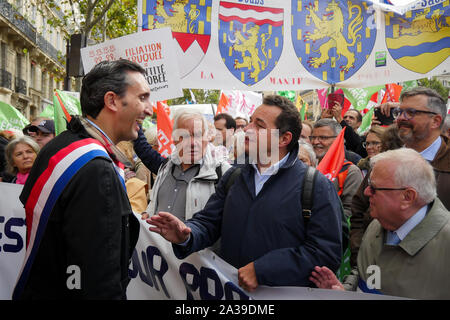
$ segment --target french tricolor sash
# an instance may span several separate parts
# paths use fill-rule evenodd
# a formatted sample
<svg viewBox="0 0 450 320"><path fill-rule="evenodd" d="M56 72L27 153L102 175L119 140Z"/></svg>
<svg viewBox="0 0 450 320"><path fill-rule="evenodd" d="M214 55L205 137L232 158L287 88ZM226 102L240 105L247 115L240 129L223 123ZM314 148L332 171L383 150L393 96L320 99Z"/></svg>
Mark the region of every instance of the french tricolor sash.
<svg viewBox="0 0 450 320"><path fill-rule="evenodd" d="M86 164L93 159L99 157L107 158L112 160L105 148L97 139L87 138L72 143L59 151L53 156L50 159L47 167L38 178L32 188L25 205L27 234L26 232L26 244L27 248L23 264L16 283L12 298L16 299L20 297L26 283L35 257L48 222L49 217L57 200L64 189L74 175ZM116 172L125 190L124 167L119 161L113 162Z"/></svg>
<svg viewBox="0 0 450 320"><path fill-rule="evenodd" d="M382 295L384 294L380 291L376 289L370 289L367 285L367 284L364 280L360 278L358 282L358 287L362 292L367 293L374 294L378 294Z"/></svg>

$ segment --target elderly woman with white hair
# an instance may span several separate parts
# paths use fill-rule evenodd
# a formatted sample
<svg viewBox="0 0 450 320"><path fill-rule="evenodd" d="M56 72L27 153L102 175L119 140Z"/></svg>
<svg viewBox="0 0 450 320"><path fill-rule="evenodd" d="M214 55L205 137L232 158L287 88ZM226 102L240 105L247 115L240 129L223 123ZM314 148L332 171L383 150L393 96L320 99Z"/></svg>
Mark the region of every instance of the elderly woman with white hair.
<svg viewBox="0 0 450 320"><path fill-rule="evenodd" d="M13 140L9 142L5 149L6 167L6 171L12 175L11 179L3 179L3 182L7 182L19 184L24 184L27 179L36 158L40 150L39 145L31 138L27 136L23 136Z"/></svg>
<svg viewBox="0 0 450 320"><path fill-rule="evenodd" d="M311 144L303 139L299 139L299 149L298 158L307 165L309 166L316 167L317 165L317 160L316 155L313 148Z"/></svg>

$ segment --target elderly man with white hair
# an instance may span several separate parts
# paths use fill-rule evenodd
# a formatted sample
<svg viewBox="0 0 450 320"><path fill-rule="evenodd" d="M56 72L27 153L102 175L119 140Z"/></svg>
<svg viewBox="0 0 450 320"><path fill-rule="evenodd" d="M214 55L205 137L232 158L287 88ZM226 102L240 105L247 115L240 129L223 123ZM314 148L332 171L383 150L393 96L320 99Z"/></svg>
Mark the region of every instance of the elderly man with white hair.
<svg viewBox="0 0 450 320"><path fill-rule="evenodd" d="M150 216L162 211L169 211L182 220L190 219L193 214L203 209L210 196L215 192L215 185L223 174L231 167L224 157L219 157L214 154L208 140L208 125L202 114L197 111L186 108L181 110L175 115L172 136L176 149L167 159L162 158L156 151L151 148L142 136L141 131L134 145L136 154L153 173L157 173L157 177L152 189L150 201L146 211ZM145 214L144 218L149 216Z"/></svg>
<svg viewBox="0 0 450 320"><path fill-rule="evenodd" d="M365 292L380 293L395 296L423 299L450 299L450 277L448 277L448 267L450 263L450 214L436 195L436 182L432 166L417 152L407 147L378 154L371 159L372 170L369 179L369 183L364 192L370 199L370 213L374 219L365 232L357 260L358 287ZM329 269L316 266L310 279L320 288L344 290L343 286Z"/></svg>

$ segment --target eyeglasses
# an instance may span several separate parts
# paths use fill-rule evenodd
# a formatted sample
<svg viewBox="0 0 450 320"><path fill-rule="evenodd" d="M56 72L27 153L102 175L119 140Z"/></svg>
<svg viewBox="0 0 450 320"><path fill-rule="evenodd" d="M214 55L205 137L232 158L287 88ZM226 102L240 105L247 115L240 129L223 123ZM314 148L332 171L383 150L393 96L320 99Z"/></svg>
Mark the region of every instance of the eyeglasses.
<svg viewBox="0 0 450 320"><path fill-rule="evenodd" d="M377 190L391 190L389 191L396 190L404 190L408 189L406 187L402 188L377 188L373 186L370 178L368 178L368 186L371 194L373 195L375 194Z"/></svg>
<svg viewBox="0 0 450 320"><path fill-rule="evenodd" d="M324 141L328 139L335 138L338 136L309 136L310 140L312 141L316 139L318 139L320 141Z"/></svg>
<svg viewBox="0 0 450 320"><path fill-rule="evenodd" d="M402 115L400 114L404 114L406 119L408 120L413 118L414 116L415 118L416 113L420 113L431 114L436 115L437 113L435 112L419 110L417 110L413 108L408 108L404 109L398 108L394 108L392 111L393 117L396 119Z"/></svg>
<svg viewBox="0 0 450 320"><path fill-rule="evenodd" d="M372 147L370 146L376 147L381 145L381 142L374 141L372 142L369 141L369 142L366 141L362 143L363 147L365 148Z"/></svg>

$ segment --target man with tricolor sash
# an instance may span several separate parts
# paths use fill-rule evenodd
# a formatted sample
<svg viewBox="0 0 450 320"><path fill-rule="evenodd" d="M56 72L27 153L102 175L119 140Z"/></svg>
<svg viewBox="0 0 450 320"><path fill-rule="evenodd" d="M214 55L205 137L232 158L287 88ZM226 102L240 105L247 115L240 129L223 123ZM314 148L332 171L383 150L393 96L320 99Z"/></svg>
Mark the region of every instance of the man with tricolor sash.
<svg viewBox="0 0 450 320"><path fill-rule="evenodd" d="M13 294L13 299L126 299L126 288L128 284L128 263L138 236L138 223L134 216L126 193L123 167L126 159L115 146L120 141L137 139L138 125L147 115L151 115L150 90L143 67L126 60L99 63L84 77L81 90L82 117L72 117L67 129L47 144L37 158L19 199L25 205L27 234L26 239L27 248L25 258Z"/></svg>

